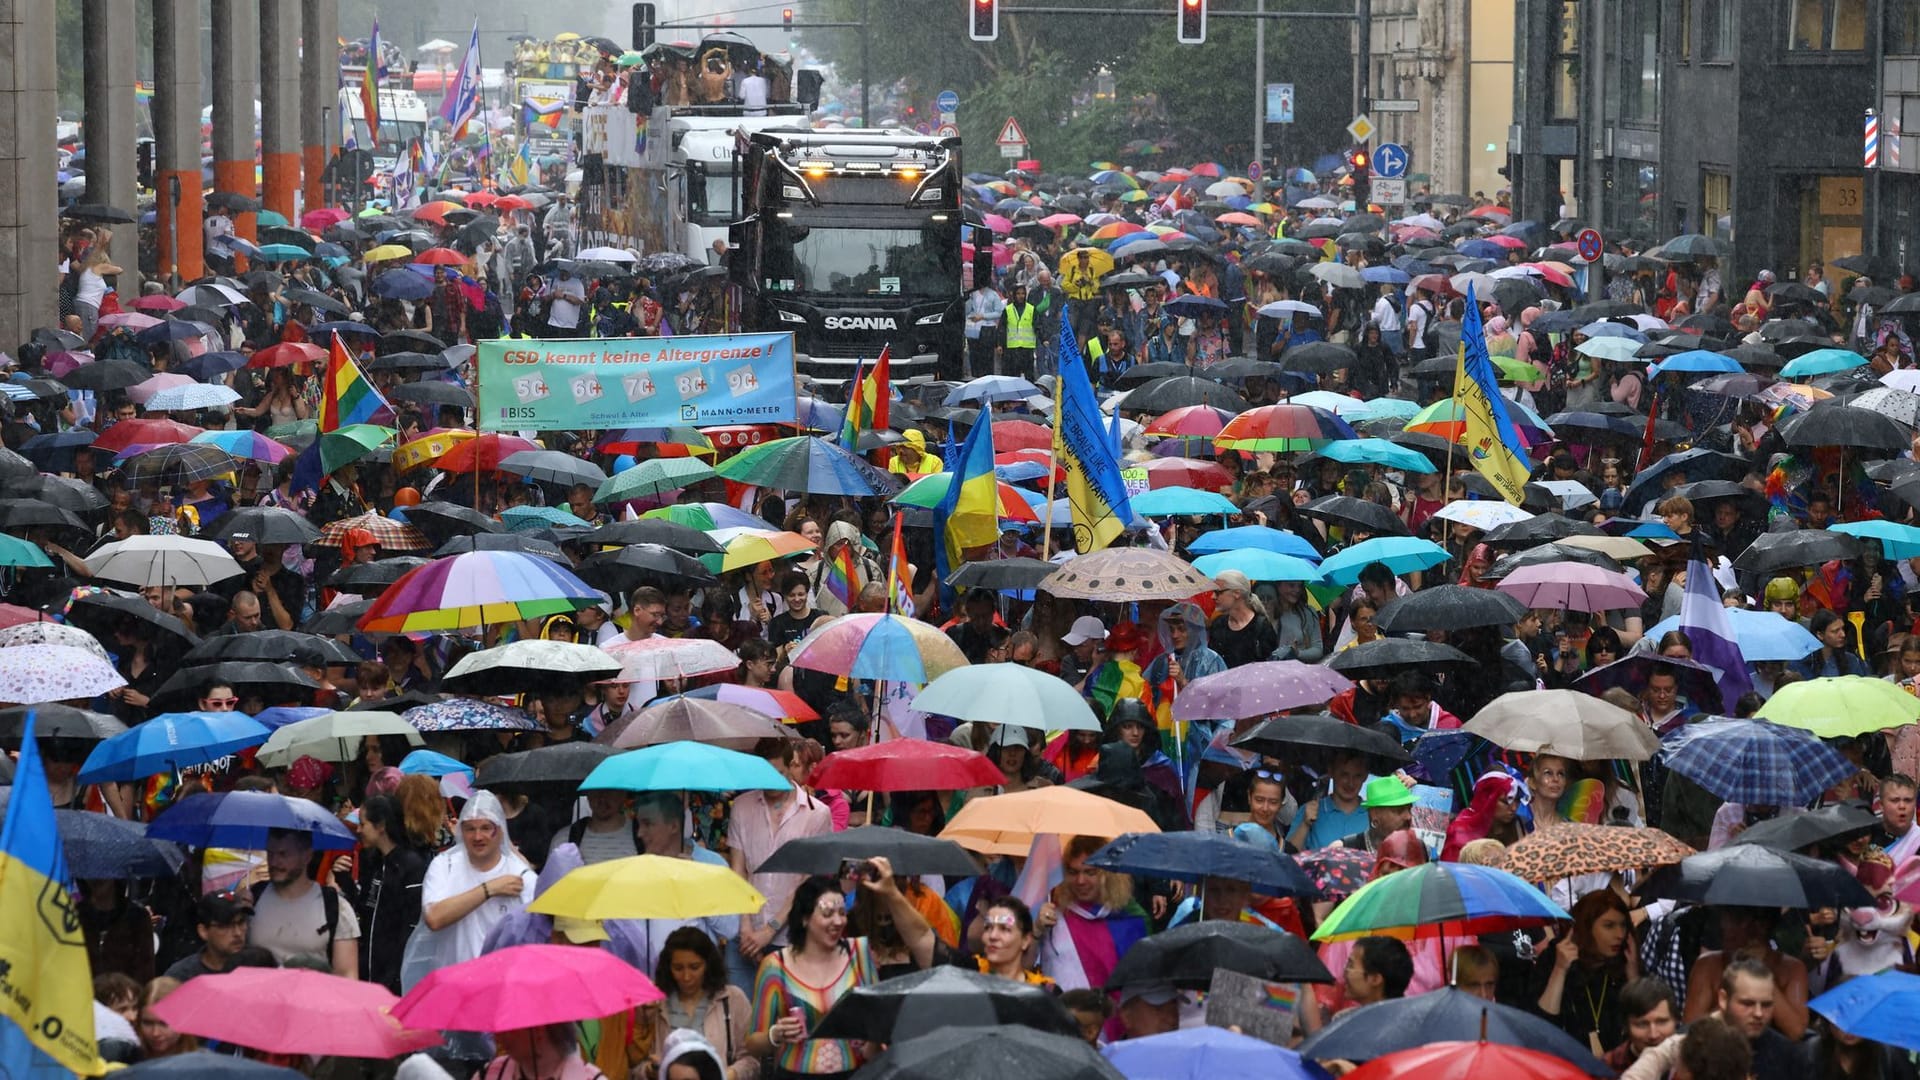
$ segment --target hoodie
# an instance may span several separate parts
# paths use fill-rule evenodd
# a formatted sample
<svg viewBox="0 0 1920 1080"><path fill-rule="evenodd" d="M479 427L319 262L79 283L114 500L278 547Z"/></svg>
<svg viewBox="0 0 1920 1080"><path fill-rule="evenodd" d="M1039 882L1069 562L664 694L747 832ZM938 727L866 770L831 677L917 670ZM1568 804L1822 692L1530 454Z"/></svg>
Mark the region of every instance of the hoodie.
<svg viewBox="0 0 1920 1080"><path fill-rule="evenodd" d="M669 1066L677 1061L693 1066L701 1074L701 1080L725 1080L727 1073L718 1051L698 1032L685 1028L677 1029L668 1035L661 1053L658 1075L665 1078Z"/></svg>
<svg viewBox="0 0 1920 1080"><path fill-rule="evenodd" d="M857 526L844 521L834 521L829 524L821 548L822 557L818 560L812 575L815 609L831 617L847 614L849 609L825 583L825 575L831 558L838 544L846 543L851 545L857 574L861 583L886 580L877 556L869 548Z"/></svg>

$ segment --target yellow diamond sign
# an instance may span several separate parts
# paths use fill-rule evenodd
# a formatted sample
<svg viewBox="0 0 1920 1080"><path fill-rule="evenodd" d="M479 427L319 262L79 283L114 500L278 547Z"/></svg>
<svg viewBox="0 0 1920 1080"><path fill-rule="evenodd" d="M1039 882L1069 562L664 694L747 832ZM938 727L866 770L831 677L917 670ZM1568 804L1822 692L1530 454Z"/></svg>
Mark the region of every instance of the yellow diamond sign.
<svg viewBox="0 0 1920 1080"><path fill-rule="evenodd" d="M1378 129L1366 113L1358 114L1345 129L1356 143L1363 143L1368 142Z"/></svg>

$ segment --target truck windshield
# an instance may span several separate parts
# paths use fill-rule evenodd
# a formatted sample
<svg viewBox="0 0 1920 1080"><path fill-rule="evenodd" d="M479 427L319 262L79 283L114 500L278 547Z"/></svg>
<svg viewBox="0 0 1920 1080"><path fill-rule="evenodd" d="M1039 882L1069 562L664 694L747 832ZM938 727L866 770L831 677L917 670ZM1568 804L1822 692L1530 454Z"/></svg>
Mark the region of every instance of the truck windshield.
<svg viewBox="0 0 1920 1080"><path fill-rule="evenodd" d="M784 223L769 231L762 276L769 291L824 296L947 298L959 290L960 270L958 245L948 226L931 222L922 227L849 227Z"/></svg>
<svg viewBox="0 0 1920 1080"><path fill-rule="evenodd" d="M688 214L691 223L704 226L723 227L730 224L734 218L732 212L734 175L731 171L710 167L689 173Z"/></svg>
<svg viewBox="0 0 1920 1080"><path fill-rule="evenodd" d="M417 121L404 121L385 116L381 122L379 152L384 156L403 150L415 139L426 139L426 123ZM366 148L370 140L365 118L357 115L352 118L352 137L356 146Z"/></svg>

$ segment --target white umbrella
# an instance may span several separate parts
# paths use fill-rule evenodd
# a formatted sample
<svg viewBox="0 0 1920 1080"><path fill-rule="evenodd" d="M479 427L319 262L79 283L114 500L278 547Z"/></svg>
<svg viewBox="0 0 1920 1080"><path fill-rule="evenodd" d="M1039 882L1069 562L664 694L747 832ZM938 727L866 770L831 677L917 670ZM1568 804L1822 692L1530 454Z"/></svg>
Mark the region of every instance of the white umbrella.
<svg viewBox="0 0 1920 1080"><path fill-rule="evenodd" d="M1246 189L1236 181L1220 180L1208 186L1204 191L1208 196L1223 197L1247 194Z"/></svg>
<svg viewBox="0 0 1920 1080"><path fill-rule="evenodd" d="M1304 314L1317 319L1323 314L1319 308L1301 301L1291 300L1282 300L1265 304L1257 310L1257 315L1274 318L1284 318L1296 314Z"/></svg>
<svg viewBox="0 0 1920 1080"><path fill-rule="evenodd" d="M145 407L150 412L188 411L222 407L240 399L240 394L226 386L200 383L165 388L150 396Z"/></svg>
<svg viewBox="0 0 1920 1080"><path fill-rule="evenodd" d="M442 39L435 38L417 47L417 52L424 53L450 52L458 48L455 43Z"/></svg>
<svg viewBox="0 0 1920 1080"><path fill-rule="evenodd" d="M1913 392L1920 392L1920 369L1902 369L1888 372L1880 377L1879 381L1884 385L1896 389Z"/></svg>
<svg viewBox="0 0 1920 1080"><path fill-rule="evenodd" d="M619 680L630 681L672 679L735 670L741 664L738 656L721 644L712 640L687 638L675 639L656 636L640 641L617 642L607 648L607 652L622 663Z"/></svg>
<svg viewBox="0 0 1920 1080"><path fill-rule="evenodd" d="M1434 513L1434 517L1456 522L1484 531L1500 525L1531 519L1535 515L1509 503L1496 500L1455 500Z"/></svg>
<svg viewBox="0 0 1920 1080"><path fill-rule="evenodd" d="M110 660L105 648L93 635L72 625L47 621L36 621L0 629L0 649L39 644L69 645L90 652L103 659Z"/></svg>
<svg viewBox="0 0 1920 1080"><path fill-rule="evenodd" d="M26 705L92 698L127 684L110 662L88 651L68 645L50 644L33 644L0 649L0 702Z"/></svg>
<svg viewBox="0 0 1920 1080"><path fill-rule="evenodd" d="M1490 294L1496 280L1484 273L1471 272L1453 275L1449 280L1450 285L1456 293L1465 296L1471 286L1478 297Z"/></svg>
<svg viewBox="0 0 1920 1080"><path fill-rule="evenodd" d="M243 570L226 550L212 542L179 536L143 535L104 545L87 560L88 571L97 579L142 587L154 585L203 587L211 583L242 575Z"/></svg>
<svg viewBox="0 0 1920 1080"><path fill-rule="evenodd" d="M1102 725L1085 699L1062 679L1018 664L990 663L960 667L936 678L915 696L910 706L916 710L959 720L1004 724L1036 729L1102 731Z"/></svg>
<svg viewBox="0 0 1920 1080"><path fill-rule="evenodd" d="M598 261L622 263L638 262L638 258L632 252L622 249L603 246L589 248L579 251L575 256L576 261Z"/></svg>
<svg viewBox="0 0 1920 1080"><path fill-rule="evenodd" d="M572 676L589 681L599 681L615 674L622 668L622 660L593 645L541 640L521 640L466 655L447 672L444 681L462 692L492 693L521 689L562 676ZM499 690L484 684L500 683Z"/></svg>
<svg viewBox="0 0 1920 1080"><path fill-rule="evenodd" d="M1366 283L1360 271L1350 266L1338 263L1317 263L1309 268L1309 273L1333 287L1359 289L1365 287Z"/></svg>
<svg viewBox="0 0 1920 1080"><path fill-rule="evenodd" d="M1649 358L1641 358L1635 355L1641 347L1639 343L1627 338L1607 337L1597 337L1583 342L1576 347L1575 351L1584 355L1619 362L1648 362Z"/></svg>
<svg viewBox="0 0 1920 1080"><path fill-rule="evenodd" d="M326 762L354 761L360 754L363 739L368 736L399 736L416 748L425 743L417 729L398 714L371 710L360 712L330 712L285 725L275 730L257 754L259 764L269 768L282 768L307 755Z"/></svg>
<svg viewBox="0 0 1920 1080"><path fill-rule="evenodd" d="M1338 203L1323 196L1312 196L1292 204L1297 208L1313 210L1332 210L1338 207Z"/></svg>
<svg viewBox="0 0 1920 1080"><path fill-rule="evenodd" d="M1445 228L1444 223L1429 213L1420 213L1398 220L1393 224L1439 231Z"/></svg>

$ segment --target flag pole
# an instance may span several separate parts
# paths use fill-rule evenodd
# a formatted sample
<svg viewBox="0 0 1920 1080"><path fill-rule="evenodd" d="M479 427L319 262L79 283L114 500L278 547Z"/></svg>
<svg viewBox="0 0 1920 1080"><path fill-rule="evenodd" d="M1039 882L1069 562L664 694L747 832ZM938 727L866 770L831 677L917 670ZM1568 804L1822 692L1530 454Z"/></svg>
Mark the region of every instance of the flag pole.
<svg viewBox="0 0 1920 1080"><path fill-rule="evenodd" d="M1047 474L1045 480L1045 490L1048 496L1044 510L1043 540L1041 552L1041 561L1049 561L1051 554L1051 543L1056 489L1057 453L1062 408L1061 401L1060 369L1066 360L1060 353L1056 342L1056 381L1053 387L1054 407L1054 423L1048 449ZM1063 333L1070 332L1071 312L1069 305L1063 305L1062 314Z"/></svg>

